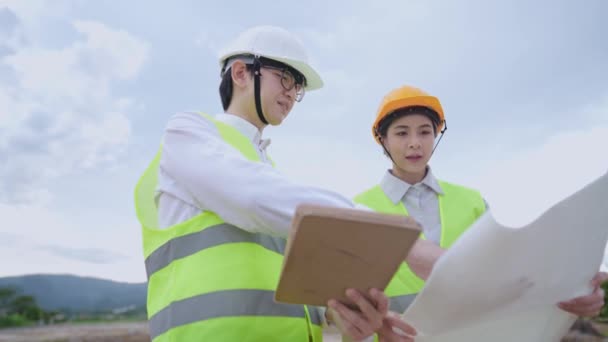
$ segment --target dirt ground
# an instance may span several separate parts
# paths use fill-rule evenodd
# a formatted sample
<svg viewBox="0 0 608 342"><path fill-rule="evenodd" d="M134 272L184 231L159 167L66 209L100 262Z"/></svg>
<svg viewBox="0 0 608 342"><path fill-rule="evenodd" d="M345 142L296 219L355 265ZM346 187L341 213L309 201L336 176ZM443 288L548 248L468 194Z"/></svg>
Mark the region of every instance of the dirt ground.
<svg viewBox="0 0 608 342"><path fill-rule="evenodd" d="M8 329L0 330L0 342L116 342L139 342L150 341L146 322L133 322L131 323L107 323L85 324L70 324L42 327L35 327ZM608 338L586 335L579 332L572 332L561 341L564 342L585 342L608 341ZM324 335L324 342L341 342L340 335L334 330L329 330ZM608 335L608 324L603 324L593 323L594 328L605 335Z"/></svg>
<svg viewBox="0 0 608 342"><path fill-rule="evenodd" d="M36 327L20 328L0 330L0 342L108 342L139 342L150 341L148 333L147 323L143 322L135 322L133 323L108 323L86 324L71 324L43 327ZM341 342L340 335L335 332L330 330L324 334L324 342Z"/></svg>
<svg viewBox="0 0 608 342"><path fill-rule="evenodd" d="M135 322L131 323L105 323L83 324L66 324L42 327L15 328L15 329L0 330L0 342L106 342L139 342L150 341L147 324L146 322Z"/></svg>

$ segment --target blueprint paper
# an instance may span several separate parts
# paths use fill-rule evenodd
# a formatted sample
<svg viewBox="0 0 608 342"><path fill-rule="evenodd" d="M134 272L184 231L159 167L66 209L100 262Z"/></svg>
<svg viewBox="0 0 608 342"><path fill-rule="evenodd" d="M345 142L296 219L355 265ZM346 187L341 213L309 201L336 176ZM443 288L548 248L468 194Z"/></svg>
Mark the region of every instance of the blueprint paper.
<svg viewBox="0 0 608 342"><path fill-rule="evenodd" d="M506 227L495 221L490 211L481 217L438 261L423 290L404 314L404 319L418 329L417 341L433 342L484 341L558 341L569 329L576 317L561 310L556 306L558 302L591 293L590 281L600 268L608 235L608 173L553 206L528 225L521 227Z"/></svg>

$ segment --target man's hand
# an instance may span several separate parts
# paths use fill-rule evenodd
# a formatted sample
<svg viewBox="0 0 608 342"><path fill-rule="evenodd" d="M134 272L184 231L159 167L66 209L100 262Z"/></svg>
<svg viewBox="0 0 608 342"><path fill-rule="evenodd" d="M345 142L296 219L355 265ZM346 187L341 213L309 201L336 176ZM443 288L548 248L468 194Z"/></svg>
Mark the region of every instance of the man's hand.
<svg viewBox="0 0 608 342"><path fill-rule="evenodd" d="M378 337L380 342L410 342L414 341L414 337L416 334L416 330L411 326L402 320L398 314L393 312L389 312L387 316L385 317L382 328L378 332Z"/></svg>
<svg viewBox="0 0 608 342"><path fill-rule="evenodd" d="M608 280L608 273L604 272L598 272L592 280L591 284L594 290L590 295L583 296L572 299L568 301L558 303L558 306L563 310L572 314L583 317L593 317L598 316L605 303L604 298L605 295L603 289L601 288L601 284Z"/></svg>
<svg viewBox="0 0 608 342"><path fill-rule="evenodd" d="M370 300L366 299L359 291L352 289L348 289L345 294L351 301L357 305L359 311L352 310L343 304L333 299L328 302L328 307L329 319L334 322L342 334L354 341L360 341L372 335L383 327L383 321L388 311L388 299L384 293L376 289L371 289L369 292Z"/></svg>

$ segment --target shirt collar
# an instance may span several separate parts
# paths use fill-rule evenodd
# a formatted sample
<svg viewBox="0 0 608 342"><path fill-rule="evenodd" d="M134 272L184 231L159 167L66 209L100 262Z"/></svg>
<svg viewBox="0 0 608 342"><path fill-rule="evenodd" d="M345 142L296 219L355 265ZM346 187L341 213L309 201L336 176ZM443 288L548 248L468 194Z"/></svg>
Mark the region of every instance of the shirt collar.
<svg viewBox="0 0 608 342"><path fill-rule="evenodd" d="M270 143L270 139L262 139L262 134L255 125L240 117L236 115L227 113L221 113L216 116L215 119L221 122L229 125L234 128L250 140L255 146L259 146L264 150Z"/></svg>
<svg viewBox="0 0 608 342"><path fill-rule="evenodd" d="M427 173L421 182L414 184L410 184L393 175L388 169L381 181L380 186L383 191L391 201L396 204L403 199L410 187L422 185L430 189L439 195L443 195L443 192L437 180L431 171L432 170L428 166Z"/></svg>

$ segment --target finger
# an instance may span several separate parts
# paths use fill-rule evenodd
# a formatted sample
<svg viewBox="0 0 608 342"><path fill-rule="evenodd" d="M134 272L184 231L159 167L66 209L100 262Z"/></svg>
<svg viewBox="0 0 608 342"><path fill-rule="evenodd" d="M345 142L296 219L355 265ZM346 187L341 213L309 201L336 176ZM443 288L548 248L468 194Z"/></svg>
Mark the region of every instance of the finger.
<svg viewBox="0 0 608 342"><path fill-rule="evenodd" d="M389 303L389 298L381 291L377 289L373 288L369 291L371 297L375 302L375 306L378 312L383 316L387 314L388 313Z"/></svg>
<svg viewBox="0 0 608 342"><path fill-rule="evenodd" d="M332 299L332 300L328 301L328 313L329 311L333 322L339 328L342 333L346 333L347 330L352 329L352 325L351 322L344 318L340 310L340 306L343 305L337 301Z"/></svg>
<svg viewBox="0 0 608 342"><path fill-rule="evenodd" d="M572 314L583 317L592 317L598 314L599 314L600 310L601 310L601 306L589 306L591 307L586 307L566 308L562 308L566 311Z"/></svg>
<svg viewBox="0 0 608 342"><path fill-rule="evenodd" d="M379 341L380 342L414 342L414 337L408 336L401 336L393 332L385 332L387 333L380 334L378 335Z"/></svg>
<svg viewBox="0 0 608 342"><path fill-rule="evenodd" d="M585 306L604 301L604 292L602 288L597 288L593 293L588 295L584 296L577 297L568 301L560 302L560 304L568 306Z"/></svg>
<svg viewBox="0 0 608 342"><path fill-rule="evenodd" d="M599 288L591 294L589 295L580 297L575 301L576 305L585 306L591 305L599 302L603 303L604 299L603 290Z"/></svg>
<svg viewBox="0 0 608 342"><path fill-rule="evenodd" d="M578 316L587 318L591 318L599 315L601 310L601 307L596 307L590 307L580 310L580 313L579 311Z"/></svg>
<svg viewBox="0 0 608 342"><path fill-rule="evenodd" d="M393 330L393 327L387 324L385 324L382 329L378 333L378 337L380 342L409 342L414 341L414 336L410 334L407 334L398 329Z"/></svg>
<svg viewBox="0 0 608 342"><path fill-rule="evenodd" d="M585 317L592 317L598 315L601 310L604 303L598 302L590 305L580 306L582 305L560 305L561 309L575 315Z"/></svg>
<svg viewBox="0 0 608 342"><path fill-rule="evenodd" d="M598 272L594 277L591 282L591 284L593 287L597 287L601 286L601 284L607 281L608 281L608 273L604 272Z"/></svg>
<svg viewBox="0 0 608 342"><path fill-rule="evenodd" d="M599 316L603 307L603 305L596 305L594 306L589 308L589 310L585 313L582 315L585 317L594 317Z"/></svg>
<svg viewBox="0 0 608 342"><path fill-rule="evenodd" d="M360 293L356 290L352 289L348 289L346 293L348 297L358 306L364 316L364 318L368 323L366 327L372 329L372 333L376 331L382 327L382 320L384 317L384 315L377 311L375 307Z"/></svg>
<svg viewBox="0 0 608 342"><path fill-rule="evenodd" d="M347 333L353 338L364 338L374 333L367 321L362 318L360 314L348 308L344 305L338 301L332 300L330 303L331 308L335 310L338 314L343 324L343 326Z"/></svg>
<svg viewBox="0 0 608 342"><path fill-rule="evenodd" d="M388 326L392 327L393 329L396 328L400 330L404 333L410 336L416 336L417 332L415 328L406 322L399 316L395 314L391 314L385 318L385 322L386 322Z"/></svg>
<svg viewBox="0 0 608 342"><path fill-rule="evenodd" d="M606 295L605 297L605 292L603 288L599 287L597 291L597 295L598 295L600 299L599 298L598 302L601 302L602 306L605 304L606 304L605 301Z"/></svg>
<svg viewBox="0 0 608 342"><path fill-rule="evenodd" d="M604 305L604 302L603 297L602 299L587 306L581 308L582 316L588 317L592 317L598 315Z"/></svg>

